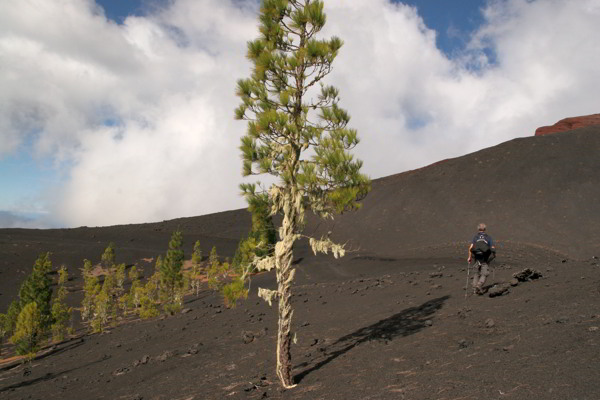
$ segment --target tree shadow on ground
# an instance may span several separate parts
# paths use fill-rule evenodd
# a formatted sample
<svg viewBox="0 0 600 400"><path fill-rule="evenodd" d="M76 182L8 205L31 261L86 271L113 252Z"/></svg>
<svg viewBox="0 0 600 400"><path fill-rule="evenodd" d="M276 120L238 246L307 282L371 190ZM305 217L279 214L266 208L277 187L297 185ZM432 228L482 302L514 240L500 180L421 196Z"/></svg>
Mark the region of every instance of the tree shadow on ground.
<svg viewBox="0 0 600 400"><path fill-rule="evenodd" d="M406 309L401 312L344 336L340 338L331 344L321 349L323 355L310 363L303 363L295 367L309 367L295 376L295 382L299 383L303 378L339 357L362 343L374 340L381 341L390 341L397 337L404 337L416 333L426 327L426 322L435 313L442 308L444 303L451 296L444 296L439 298L433 299L419 306ZM310 366L311 363L315 364Z"/></svg>

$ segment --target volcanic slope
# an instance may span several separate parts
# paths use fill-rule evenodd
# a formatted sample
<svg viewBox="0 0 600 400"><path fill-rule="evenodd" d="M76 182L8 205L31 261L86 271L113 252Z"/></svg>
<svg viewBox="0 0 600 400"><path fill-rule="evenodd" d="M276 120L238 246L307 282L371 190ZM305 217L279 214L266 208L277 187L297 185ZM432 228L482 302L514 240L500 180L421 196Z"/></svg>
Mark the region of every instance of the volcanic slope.
<svg viewBox="0 0 600 400"><path fill-rule="evenodd" d="M376 180L360 211L345 214L329 224L309 219L307 232L332 232L333 237L346 242L351 250L343 259L312 255L306 243L299 243L294 256L298 270L293 299L295 310L293 327L299 341L292 349L295 380L300 384L293 390L282 391L275 376L276 310L256 297L256 287L274 287L273 273L254 276L249 299L234 309L225 308L219 295L207 289L185 300L186 313L150 321L129 320L100 335L87 335L80 326L75 337L48 349L52 353L34 360L29 371L9 360L0 365L0 397L8 399L261 399L482 399L600 399L600 289L598 251L600 129L592 127L552 135L517 139L485 150L409 172ZM72 303L81 300L81 268L83 257L97 262L108 241L115 241L118 263L137 264L149 275L154 267L150 260L165 252L170 233L178 228L184 232L186 259L195 240L201 240L205 256L214 244L222 256L231 256L240 237L248 231L250 219L244 210L149 224L55 230L0 229L0 300L4 310L40 251L51 251L55 267L65 263L73 279L68 284ZM486 221L499 246L494 272L489 278L487 289L507 288L501 297L465 295L466 248L477 224ZM508 286L513 274L527 267L540 271L543 278Z"/></svg>
<svg viewBox="0 0 600 400"><path fill-rule="evenodd" d="M335 230L339 239L348 240L357 248L382 255L398 255L409 253L431 255L430 245L451 247L469 240L478 222L485 222L500 246L508 246L512 243L527 244L567 254L572 257L587 258L600 252L600 125L545 136L520 138L461 157L442 161L424 168L375 180L372 191L364 201L364 207L356 213L349 213L335 220Z"/></svg>

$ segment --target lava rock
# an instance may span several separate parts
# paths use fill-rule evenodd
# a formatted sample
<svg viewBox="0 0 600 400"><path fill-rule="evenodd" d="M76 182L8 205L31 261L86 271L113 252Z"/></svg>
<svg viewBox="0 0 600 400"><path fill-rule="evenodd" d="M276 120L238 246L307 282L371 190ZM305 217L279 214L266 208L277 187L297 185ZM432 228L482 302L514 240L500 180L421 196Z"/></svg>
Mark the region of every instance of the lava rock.
<svg viewBox="0 0 600 400"><path fill-rule="evenodd" d="M242 337L244 344L248 344L254 341L255 340L255 336L253 332L247 331L242 331Z"/></svg>
<svg viewBox="0 0 600 400"><path fill-rule="evenodd" d="M488 294L491 298L505 295L509 293L510 291L510 285L504 284L506 285L494 285L490 290L489 288Z"/></svg>
<svg viewBox="0 0 600 400"><path fill-rule="evenodd" d="M156 357L156 360L162 362L163 362L170 358L174 357L175 353L172 351L168 351L163 352L160 356Z"/></svg>
<svg viewBox="0 0 600 400"><path fill-rule="evenodd" d="M513 274L513 277L516 279L520 282L525 282L538 279L542 277L543 276L541 272L534 270L530 268L526 268L520 272Z"/></svg>

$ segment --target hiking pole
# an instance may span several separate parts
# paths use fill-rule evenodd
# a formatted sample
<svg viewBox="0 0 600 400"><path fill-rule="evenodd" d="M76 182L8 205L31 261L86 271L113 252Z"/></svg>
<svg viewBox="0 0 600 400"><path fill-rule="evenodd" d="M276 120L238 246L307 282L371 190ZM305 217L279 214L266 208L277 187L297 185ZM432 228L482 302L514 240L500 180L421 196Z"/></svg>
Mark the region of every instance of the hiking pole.
<svg viewBox="0 0 600 400"><path fill-rule="evenodd" d="M465 300L467 299L468 293L468 287L470 275L470 263L468 260L467 265L467 278L465 288Z"/></svg>

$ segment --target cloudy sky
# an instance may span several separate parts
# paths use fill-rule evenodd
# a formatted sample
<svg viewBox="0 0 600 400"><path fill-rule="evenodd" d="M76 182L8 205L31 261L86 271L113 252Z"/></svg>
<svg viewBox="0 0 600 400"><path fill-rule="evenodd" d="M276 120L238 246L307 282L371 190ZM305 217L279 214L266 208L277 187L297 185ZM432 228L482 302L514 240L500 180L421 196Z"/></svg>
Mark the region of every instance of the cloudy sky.
<svg viewBox="0 0 600 400"><path fill-rule="evenodd" d="M233 111L239 102L234 93L236 80L250 75L250 65L245 58L245 43L256 36L258 0L1 0L0 9L0 227L72 227L147 222L245 207L237 186L242 181L238 143L246 124L233 119ZM600 112L600 0L473 0L455 1L325 0L328 20L323 36L338 35L346 42L327 81L340 89L342 102L362 140L355 152L364 162L364 171L375 178L421 167L445 158L455 157L517 137L532 135L535 129L563 118Z"/></svg>

